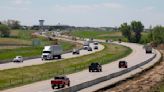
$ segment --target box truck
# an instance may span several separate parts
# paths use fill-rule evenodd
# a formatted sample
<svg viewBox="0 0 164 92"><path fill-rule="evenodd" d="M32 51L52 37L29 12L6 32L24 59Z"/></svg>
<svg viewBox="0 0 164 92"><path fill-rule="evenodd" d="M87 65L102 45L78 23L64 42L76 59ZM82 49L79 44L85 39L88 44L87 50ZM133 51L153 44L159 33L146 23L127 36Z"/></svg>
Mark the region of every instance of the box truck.
<svg viewBox="0 0 164 92"><path fill-rule="evenodd" d="M48 60L55 59L57 56L59 60L60 58L61 60L61 55L63 51L62 47L59 45L53 45L49 46L45 46L42 53L42 60Z"/></svg>

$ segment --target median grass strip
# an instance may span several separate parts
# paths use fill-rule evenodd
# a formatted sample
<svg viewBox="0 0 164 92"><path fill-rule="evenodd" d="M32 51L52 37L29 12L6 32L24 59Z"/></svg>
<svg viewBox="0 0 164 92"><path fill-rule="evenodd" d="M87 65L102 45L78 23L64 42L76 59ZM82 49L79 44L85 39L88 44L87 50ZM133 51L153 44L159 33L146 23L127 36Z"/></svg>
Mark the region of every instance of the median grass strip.
<svg viewBox="0 0 164 92"><path fill-rule="evenodd" d="M5 70L0 71L1 78L0 79L0 90L5 89L7 88L19 86L35 82L37 81L49 79L56 75L67 74L68 74L80 71L89 67L87 66L92 62L99 62L102 64L106 64L123 57L131 53L131 49L126 47L112 44L104 44L105 47L104 50L89 55L85 55L85 56L68 59L57 62L53 62L40 65L37 65L25 67L13 69Z"/></svg>

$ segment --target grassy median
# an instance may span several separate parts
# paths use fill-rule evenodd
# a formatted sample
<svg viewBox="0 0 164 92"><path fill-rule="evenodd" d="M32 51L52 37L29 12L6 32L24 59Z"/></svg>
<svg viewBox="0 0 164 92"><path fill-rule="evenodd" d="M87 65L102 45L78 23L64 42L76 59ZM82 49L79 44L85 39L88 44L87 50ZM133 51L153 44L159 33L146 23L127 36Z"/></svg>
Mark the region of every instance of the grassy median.
<svg viewBox="0 0 164 92"><path fill-rule="evenodd" d="M126 56L131 53L132 50L129 48L122 46L110 44L104 44L105 48L104 50L92 54L74 58L63 60L57 62L53 62L40 65L29 66L27 67L17 68L13 69L5 70L0 71L1 78L0 79L0 90L13 87L19 86L31 83L38 81L49 79L56 75L59 75L68 74L80 71L89 67L87 66L92 62L100 62L101 64L105 64Z"/></svg>

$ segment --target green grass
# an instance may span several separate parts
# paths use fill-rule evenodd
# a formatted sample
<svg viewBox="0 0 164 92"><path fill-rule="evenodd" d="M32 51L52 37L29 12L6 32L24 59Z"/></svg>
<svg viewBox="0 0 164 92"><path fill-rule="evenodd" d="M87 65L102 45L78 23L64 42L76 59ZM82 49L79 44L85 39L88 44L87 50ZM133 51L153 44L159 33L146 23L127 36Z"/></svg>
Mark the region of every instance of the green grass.
<svg viewBox="0 0 164 92"><path fill-rule="evenodd" d="M31 30L27 31L23 30L11 30L11 37L9 38L0 38L0 61L8 59L12 59L16 56L19 55L25 57L29 57L40 56L42 53L42 51L45 45L52 45L53 43L53 41L47 41L49 40L43 37L33 38L32 38L31 34L36 31ZM62 45L62 46L64 50L64 51L71 50L75 47L76 47L74 43L70 43L65 41L59 41L60 45ZM40 41L41 43L40 45L36 46L32 46L32 40L33 40L36 39Z"/></svg>
<svg viewBox="0 0 164 92"><path fill-rule="evenodd" d="M107 31L87 31L83 30L85 31L73 31L72 30L71 35L78 37L85 38L90 38L101 39L108 40L106 39L118 40L119 38L124 39L124 38L121 33L121 32Z"/></svg>
<svg viewBox="0 0 164 92"><path fill-rule="evenodd" d="M41 56L43 48L44 48L44 46L40 46L34 47L36 46L32 47L34 46L30 46L28 47L24 47L12 49L8 50L10 49L0 49L0 60L12 59L16 56L20 55L24 57L28 57ZM60 44L63 48L64 51L72 50L75 46L76 48L75 44L64 41L60 42Z"/></svg>
<svg viewBox="0 0 164 92"><path fill-rule="evenodd" d="M160 91L157 92L164 92L164 84L162 84L159 89Z"/></svg>
<svg viewBox="0 0 164 92"><path fill-rule="evenodd" d="M1 70L0 73L1 76L0 81L0 89L4 89L12 87L19 86L35 82L36 81L45 80L51 78L56 75L67 74L77 72L87 68L90 63L93 62L99 62L102 64L106 64L123 57L131 53L131 49L122 46L110 44L103 44L105 45L105 49L99 52L94 53L92 54L74 58L63 60L59 62L53 62L40 65L37 65L20 68L5 70Z"/></svg>

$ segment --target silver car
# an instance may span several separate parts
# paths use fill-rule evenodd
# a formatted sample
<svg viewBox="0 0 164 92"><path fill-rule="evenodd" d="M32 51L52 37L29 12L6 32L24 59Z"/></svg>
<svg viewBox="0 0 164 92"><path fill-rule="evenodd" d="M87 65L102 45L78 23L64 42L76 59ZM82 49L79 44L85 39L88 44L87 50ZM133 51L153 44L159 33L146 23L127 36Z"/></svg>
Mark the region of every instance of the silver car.
<svg viewBox="0 0 164 92"><path fill-rule="evenodd" d="M23 62L23 57L21 56L16 56L13 60L13 62Z"/></svg>

